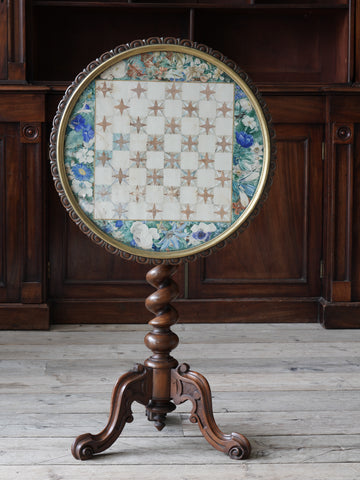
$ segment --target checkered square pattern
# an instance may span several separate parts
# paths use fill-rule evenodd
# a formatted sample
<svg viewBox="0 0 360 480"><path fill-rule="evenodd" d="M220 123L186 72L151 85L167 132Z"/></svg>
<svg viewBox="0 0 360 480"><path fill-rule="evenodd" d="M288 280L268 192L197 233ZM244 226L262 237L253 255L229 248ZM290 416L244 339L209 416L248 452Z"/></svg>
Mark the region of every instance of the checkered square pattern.
<svg viewBox="0 0 360 480"><path fill-rule="evenodd" d="M96 81L95 152L95 219L153 220L227 222L231 221L234 85L226 83L166 82L126 81Z"/></svg>

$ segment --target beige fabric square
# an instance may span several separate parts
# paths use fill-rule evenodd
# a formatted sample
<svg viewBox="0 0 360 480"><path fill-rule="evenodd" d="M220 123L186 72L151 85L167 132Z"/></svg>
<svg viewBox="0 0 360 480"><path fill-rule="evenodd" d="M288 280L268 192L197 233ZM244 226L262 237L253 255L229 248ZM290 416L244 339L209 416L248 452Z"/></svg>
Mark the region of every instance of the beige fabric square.
<svg viewBox="0 0 360 480"><path fill-rule="evenodd" d="M180 186L180 175L181 173L179 169L164 169L164 176L163 181L165 186Z"/></svg>
<svg viewBox="0 0 360 480"><path fill-rule="evenodd" d="M147 161L146 162L146 167L149 169L162 169L164 166L164 152L162 151L147 151L146 154Z"/></svg>
<svg viewBox="0 0 360 480"><path fill-rule="evenodd" d="M144 168L129 168L129 177L128 184L132 186L142 185L146 185L146 169Z"/></svg>

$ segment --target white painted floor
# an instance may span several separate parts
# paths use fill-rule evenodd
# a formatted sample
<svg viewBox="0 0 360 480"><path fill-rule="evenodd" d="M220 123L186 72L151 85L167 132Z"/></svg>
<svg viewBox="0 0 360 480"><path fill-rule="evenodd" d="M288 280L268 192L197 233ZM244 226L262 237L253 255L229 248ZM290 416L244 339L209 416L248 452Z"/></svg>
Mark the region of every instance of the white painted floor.
<svg viewBox="0 0 360 480"><path fill-rule="evenodd" d="M73 439L83 432L99 433L107 422L112 388L119 376L150 355L143 343L144 334L150 329L145 325L57 325L49 332L2 332L0 344L0 480L196 480L221 479L278 480L360 480L360 330L325 330L317 324L241 324L191 325L179 324L174 327L180 338L180 346L172 353L180 362L184 361L206 376L212 388L215 417L219 426L225 433L238 432L248 436L253 448L251 459L243 461L234 461L214 449L203 439L197 426L187 420L191 406L188 401L168 416L168 426L160 433L146 420L143 406L134 404L134 422L126 426L121 436L106 453L84 463L73 459L69 450Z"/></svg>

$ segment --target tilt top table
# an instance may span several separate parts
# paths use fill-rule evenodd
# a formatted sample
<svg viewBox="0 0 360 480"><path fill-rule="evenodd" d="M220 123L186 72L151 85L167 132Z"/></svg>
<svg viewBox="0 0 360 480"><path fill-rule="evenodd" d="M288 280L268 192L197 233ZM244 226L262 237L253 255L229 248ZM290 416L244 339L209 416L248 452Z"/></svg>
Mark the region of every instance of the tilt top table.
<svg viewBox="0 0 360 480"><path fill-rule="evenodd" d="M210 388L205 378L184 363L180 365L170 354L180 341L171 328L179 316L170 302L178 296L178 288L172 277L178 265L212 253L240 233L257 213L269 190L274 168L274 134L265 104L245 73L238 66L218 52L200 44L173 38L153 38L119 46L88 65L67 90L54 119L50 145L50 158L53 178L62 203L72 219L89 238L110 253L142 263L155 264L145 278L157 290L146 299L145 305L155 316L149 323L154 329L145 336L145 344L152 352L150 358L119 378L113 392L109 422L99 434L82 434L75 441L71 449L75 458L85 460L106 449L118 438L126 423L132 421L131 403L136 401L144 405L148 419L160 430L165 426L166 415L188 399L193 405L190 420L198 424L202 433L211 445L234 459L244 459L250 455L250 445L245 436L235 433L225 434L219 430L213 417Z"/></svg>

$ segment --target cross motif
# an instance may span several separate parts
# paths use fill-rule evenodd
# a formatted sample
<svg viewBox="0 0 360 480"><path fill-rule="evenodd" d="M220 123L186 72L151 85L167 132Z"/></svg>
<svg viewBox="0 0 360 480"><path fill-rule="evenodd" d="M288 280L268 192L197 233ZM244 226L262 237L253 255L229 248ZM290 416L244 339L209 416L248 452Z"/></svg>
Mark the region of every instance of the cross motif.
<svg viewBox="0 0 360 480"><path fill-rule="evenodd" d="M111 176L114 178L117 178L119 182L119 184L122 184L123 180L127 180L125 179L128 178L128 175L124 174L121 168L120 168L118 173Z"/></svg>
<svg viewBox="0 0 360 480"><path fill-rule="evenodd" d="M211 89L208 84L205 89L206 90L202 90L200 93L205 95L207 100L209 100L210 96L216 93L215 90L211 90Z"/></svg>
<svg viewBox="0 0 360 480"><path fill-rule="evenodd" d="M227 141L225 136L222 136L222 140L220 140L215 144L223 150L220 151L224 152L228 150L226 149L231 146L231 142L229 142Z"/></svg>
<svg viewBox="0 0 360 480"><path fill-rule="evenodd" d="M169 197L170 199L174 199L179 198L180 194L179 188L171 186L171 187L167 188L169 189L165 192L165 195Z"/></svg>
<svg viewBox="0 0 360 480"><path fill-rule="evenodd" d="M206 203L209 198L213 198L214 196L213 194L209 193L207 188L204 188L204 189L203 193L198 193L199 196L203 198L205 204Z"/></svg>
<svg viewBox="0 0 360 480"><path fill-rule="evenodd" d="M146 123L142 123L139 116L138 116L136 121L134 121L130 122L130 125L136 128L137 133L139 133L141 129L141 128L146 126Z"/></svg>
<svg viewBox="0 0 360 480"><path fill-rule="evenodd" d="M148 186L150 184L158 185L162 182L159 181L163 179L163 177L162 173L160 174L155 170L154 169L152 174L151 175L149 171L147 174L147 182Z"/></svg>
<svg viewBox="0 0 360 480"><path fill-rule="evenodd" d="M97 91L98 91L102 92L104 97L105 97L107 93L112 91L112 88L111 87L107 87L106 82L104 82L101 88L99 87L97 87Z"/></svg>
<svg viewBox="0 0 360 480"><path fill-rule="evenodd" d="M231 111L232 109L228 107L227 106L225 102L224 101L222 107L218 108L217 107L217 111L222 113L225 118L227 114L227 113Z"/></svg>
<svg viewBox="0 0 360 480"><path fill-rule="evenodd" d="M141 168L139 167L144 166L145 158L142 156L141 156L140 152L136 152L136 156L130 159L131 161L135 163L137 168Z"/></svg>
<svg viewBox="0 0 360 480"><path fill-rule="evenodd" d="M114 141L114 143L118 144L120 148L120 149L124 148L122 147L130 142L124 138L122 134L120 134L120 138L119 139Z"/></svg>
<svg viewBox="0 0 360 480"><path fill-rule="evenodd" d="M176 88L176 86L175 82L173 82L171 88L166 89L166 92L173 97L171 98L174 99L175 99L176 95L180 93L180 89Z"/></svg>
<svg viewBox="0 0 360 480"><path fill-rule="evenodd" d="M134 191L131 191L130 194L133 198L136 203L137 203L144 198L145 194L145 188L142 188L138 186L136 186Z"/></svg>
<svg viewBox="0 0 360 480"><path fill-rule="evenodd" d="M125 208L120 204L116 206L114 210L116 215L117 215L117 218L120 219L125 217L126 218L127 209Z"/></svg>
<svg viewBox="0 0 360 480"><path fill-rule="evenodd" d="M187 186L190 186L192 181L196 180L195 179L195 177L193 176L195 172L192 172L189 170L188 169L186 175L184 175L183 174L182 179L186 181Z"/></svg>
<svg viewBox="0 0 360 480"><path fill-rule="evenodd" d="M209 159L209 155L207 152L204 157L205 158L199 158L199 162L202 162L204 164L205 168L208 168L209 166L209 164L214 163L214 160L210 158Z"/></svg>
<svg viewBox="0 0 360 480"><path fill-rule="evenodd" d="M102 127L104 132L105 132L108 126L112 125L111 123L107 122L106 118L104 115L102 122L97 123L97 125L101 126Z"/></svg>
<svg viewBox="0 0 360 480"><path fill-rule="evenodd" d="M170 130L173 134L177 133L177 132L180 128L180 124L175 121L175 118L172 117L170 122L168 121L166 125L166 128Z"/></svg>
<svg viewBox="0 0 360 480"><path fill-rule="evenodd" d="M190 216L194 213L196 212L190 208L189 204L188 203L186 209L181 211L182 214L186 215L186 219L189 220Z"/></svg>
<svg viewBox="0 0 360 480"><path fill-rule="evenodd" d="M165 163L169 165L170 165L171 168L174 168L175 164L179 162L179 160L176 155L178 154L172 153L167 153L168 158L165 159Z"/></svg>
<svg viewBox="0 0 360 480"><path fill-rule="evenodd" d="M149 106L149 110L153 110L154 115L157 116L157 115L160 110L160 112L162 111L164 107L159 105L157 100L155 100L154 105L150 107Z"/></svg>
<svg viewBox="0 0 360 480"><path fill-rule="evenodd" d="M191 117L194 112L198 113L198 106L193 105L192 101L189 101L188 105L186 106L184 106L184 110L186 110L188 114L189 117Z"/></svg>
<svg viewBox="0 0 360 480"><path fill-rule="evenodd" d="M230 180L230 177L225 176L224 171L221 171L221 176L219 173L219 176L214 179L220 182L221 182L221 186L224 187L225 183L226 182Z"/></svg>
<svg viewBox="0 0 360 480"><path fill-rule="evenodd" d="M204 124L200 125L200 127L205 129L207 136L209 133L209 131L215 128L215 126L212 122L212 125L209 121L209 118L207 118Z"/></svg>
<svg viewBox="0 0 360 480"><path fill-rule="evenodd" d="M161 146L163 143L163 141L161 137L154 135L152 139L147 141L147 145L152 147L153 150L157 151L159 146Z"/></svg>
<svg viewBox="0 0 360 480"><path fill-rule="evenodd" d="M134 91L137 95L138 99L140 98L141 94L147 91L146 89L142 88L140 82L138 83L136 88L131 89L131 91Z"/></svg>
<svg viewBox="0 0 360 480"><path fill-rule="evenodd" d="M125 105L124 101L122 100L124 99L121 99L119 105L115 106L114 108L118 109L120 112L122 116L124 111L125 110L127 109L130 108L129 106Z"/></svg>
<svg viewBox="0 0 360 480"><path fill-rule="evenodd" d="M147 211L147 212L152 214L152 217L154 220L158 212L160 213L162 210L157 209L155 204L154 203L152 209L148 210Z"/></svg>
<svg viewBox="0 0 360 480"><path fill-rule="evenodd" d="M111 157L106 154L104 150L101 155L98 156L98 158L101 162L103 167L105 164L105 163L111 159Z"/></svg>
<svg viewBox="0 0 360 480"><path fill-rule="evenodd" d="M187 147L189 152L192 151L194 151L193 147L197 145L198 143L196 136L194 141L191 136L188 136L186 142L184 139L183 141L183 145Z"/></svg>
<svg viewBox="0 0 360 480"><path fill-rule="evenodd" d="M221 219L222 221L224 217L227 213L224 209L224 208L222 205L221 207L218 211L214 212L218 215L220 215Z"/></svg>
<svg viewBox="0 0 360 480"><path fill-rule="evenodd" d="M96 192L98 196L105 197L109 195L110 194L110 190L109 187L103 186Z"/></svg>

